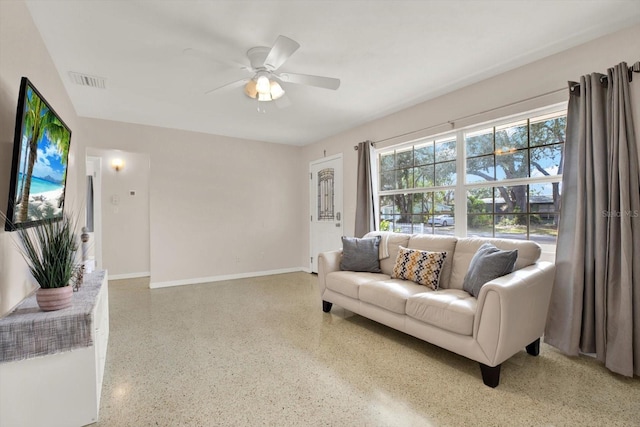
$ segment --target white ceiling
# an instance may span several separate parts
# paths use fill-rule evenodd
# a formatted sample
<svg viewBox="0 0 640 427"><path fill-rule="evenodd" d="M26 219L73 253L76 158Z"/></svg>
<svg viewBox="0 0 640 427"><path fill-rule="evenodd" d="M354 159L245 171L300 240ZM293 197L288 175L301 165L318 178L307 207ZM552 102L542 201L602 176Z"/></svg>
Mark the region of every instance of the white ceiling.
<svg viewBox="0 0 640 427"><path fill-rule="evenodd" d="M440 95L640 22L640 0L485 1L481 0L417 1L300 0L278 1L200 1L43 0L26 2L79 116L143 124L294 145L309 144ZM336 91L285 83L284 88L291 105L280 108L270 102L265 114L257 112L257 102L245 96L242 87L226 88L205 96L205 91L251 75L232 63L249 64L245 52L253 46L272 46L280 33L297 41L302 46L279 70L341 78L341 87ZM75 85L67 74L72 71L106 78L106 90Z"/></svg>

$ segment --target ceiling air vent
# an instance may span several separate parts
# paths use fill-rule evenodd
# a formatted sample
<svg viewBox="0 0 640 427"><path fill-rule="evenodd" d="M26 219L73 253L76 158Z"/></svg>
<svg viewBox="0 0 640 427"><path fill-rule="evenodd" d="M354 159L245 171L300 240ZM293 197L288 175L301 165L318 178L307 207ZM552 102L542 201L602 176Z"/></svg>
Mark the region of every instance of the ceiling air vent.
<svg viewBox="0 0 640 427"><path fill-rule="evenodd" d="M87 75L85 74L73 72L69 71L69 75L71 79L75 84L97 88L105 89L105 79L101 77Z"/></svg>

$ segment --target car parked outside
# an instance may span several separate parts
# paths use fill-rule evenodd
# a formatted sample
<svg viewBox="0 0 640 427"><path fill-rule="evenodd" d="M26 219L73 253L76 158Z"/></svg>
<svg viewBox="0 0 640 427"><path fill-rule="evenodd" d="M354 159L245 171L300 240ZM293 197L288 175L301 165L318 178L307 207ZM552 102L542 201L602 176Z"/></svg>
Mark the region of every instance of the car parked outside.
<svg viewBox="0 0 640 427"><path fill-rule="evenodd" d="M445 227L450 225L454 225L454 218L452 215L444 214L440 214L442 215L437 215L429 218L428 220L428 224L431 225L440 226Z"/></svg>

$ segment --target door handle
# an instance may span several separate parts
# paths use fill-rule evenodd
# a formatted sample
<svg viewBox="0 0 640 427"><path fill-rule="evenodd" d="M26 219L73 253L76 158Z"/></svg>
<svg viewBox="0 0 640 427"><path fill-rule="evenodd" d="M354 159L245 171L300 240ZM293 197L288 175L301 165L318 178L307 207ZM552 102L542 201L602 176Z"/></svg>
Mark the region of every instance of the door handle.
<svg viewBox="0 0 640 427"><path fill-rule="evenodd" d="M336 215L336 220L339 221L341 220L341 216L340 212L337 212Z"/></svg>

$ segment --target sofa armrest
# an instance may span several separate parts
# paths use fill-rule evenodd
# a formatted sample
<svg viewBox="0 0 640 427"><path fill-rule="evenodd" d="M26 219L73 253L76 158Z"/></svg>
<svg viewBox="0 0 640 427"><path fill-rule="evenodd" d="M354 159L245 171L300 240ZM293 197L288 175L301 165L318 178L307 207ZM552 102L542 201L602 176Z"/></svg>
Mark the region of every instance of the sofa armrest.
<svg viewBox="0 0 640 427"><path fill-rule="evenodd" d="M490 362L490 366L498 365L542 336L544 332L554 279L555 265L549 262L540 261L535 264L523 268L489 282L482 287L478 296L477 310L474 321L474 334L482 350Z"/></svg>
<svg viewBox="0 0 640 427"><path fill-rule="evenodd" d="M321 297L322 296L326 287L326 275L331 272L340 270L340 263L342 255L342 250L337 250L333 251L323 252L318 255L318 281L320 293Z"/></svg>

